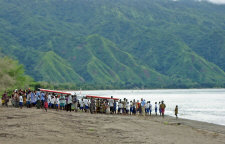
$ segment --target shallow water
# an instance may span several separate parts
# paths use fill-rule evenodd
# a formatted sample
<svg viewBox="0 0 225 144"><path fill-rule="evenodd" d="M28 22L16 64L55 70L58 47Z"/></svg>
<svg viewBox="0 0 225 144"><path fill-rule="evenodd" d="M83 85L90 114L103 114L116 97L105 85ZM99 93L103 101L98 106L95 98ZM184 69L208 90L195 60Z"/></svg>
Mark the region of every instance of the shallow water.
<svg viewBox="0 0 225 144"><path fill-rule="evenodd" d="M179 108L179 117L189 119L207 122L221 125L225 125L225 89L171 89L167 90L105 90L85 91L81 91L81 95L87 95L108 96L106 97L114 96L114 98L122 98L120 99L127 98L129 101L134 99L139 100L143 98L147 101L151 101L154 109L154 103L164 100L166 106L166 115L174 116L174 109L177 104ZM75 93L80 93L79 91Z"/></svg>

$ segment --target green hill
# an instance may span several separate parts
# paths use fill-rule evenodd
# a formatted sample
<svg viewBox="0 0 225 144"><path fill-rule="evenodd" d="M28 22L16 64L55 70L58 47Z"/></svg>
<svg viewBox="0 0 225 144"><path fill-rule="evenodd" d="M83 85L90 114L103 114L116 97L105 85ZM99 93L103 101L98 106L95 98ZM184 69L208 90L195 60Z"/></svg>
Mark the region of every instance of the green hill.
<svg viewBox="0 0 225 144"><path fill-rule="evenodd" d="M216 87L225 87L225 31L225 5L217 5L210 3L191 0L182 0L178 1L166 0L59 0L35 1L24 0L16 1L10 0L0 1L0 51L5 55L17 60L25 66L26 74L30 75L37 81L43 81L61 83L69 83L97 85L123 85L124 87L165 88Z"/></svg>
<svg viewBox="0 0 225 144"><path fill-rule="evenodd" d="M3 57L1 53L0 54L0 94L5 90L9 90L21 88L29 88L30 85L33 80L28 76L24 74L24 70L23 66L18 63L18 62L11 59L7 57Z"/></svg>
<svg viewBox="0 0 225 144"><path fill-rule="evenodd" d="M44 53L40 54L40 59L38 60L36 65L34 69L37 73L35 74L38 75L39 73L41 79L45 80L49 82L62 82L67 83L65 82L76 83L80 83L84 81L84 79L77 74L67 63L66 61L57 55L52 51L51 51Z"/></svg>

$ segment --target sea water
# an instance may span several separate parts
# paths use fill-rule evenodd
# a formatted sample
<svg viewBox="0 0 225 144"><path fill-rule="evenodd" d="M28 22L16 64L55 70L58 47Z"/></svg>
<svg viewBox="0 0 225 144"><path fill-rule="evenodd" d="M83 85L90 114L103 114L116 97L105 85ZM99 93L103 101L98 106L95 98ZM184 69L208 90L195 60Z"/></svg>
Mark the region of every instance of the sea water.
<svg viewBox="0 0 225 144"><path fill-rule="evenodd" d="M163 100L166 105L166 115L174 116L174 110L176 105L178 105L179 111L179 117L188 119L202 121L221 125L225 125L225 89L168 89L164 90L163 88L158 90L105 90L83 91L76 91L77 94L88 95L103 96L108 97L112 96L115 98L121 98L119 99L127 98L129 101L134 99L137 101L143 98L147 101L151 101L152 107L154 112L155 103Z"/></svg>

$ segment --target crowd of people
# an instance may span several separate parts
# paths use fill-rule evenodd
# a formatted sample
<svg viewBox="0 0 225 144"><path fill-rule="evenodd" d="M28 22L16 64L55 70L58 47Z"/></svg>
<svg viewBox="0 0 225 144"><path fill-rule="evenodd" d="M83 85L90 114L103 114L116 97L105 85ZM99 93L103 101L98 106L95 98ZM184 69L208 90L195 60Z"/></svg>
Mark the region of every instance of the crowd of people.
<svg viewBox="0 0 225 144"><path fill-rule="evenodd" d="M125 98L121 100L114 99L112 95L110 99L94 98L93 97L89 98L83 97L78 99L78 95L66 95L54 93L50 93L41 91L34 91L27 89L29 90L15 90L10 97L6 91L2 96L2 106L8 106L9 99L11 100L12 106L17 108L21 108L25 107L30 108L35 107L38 109L42 109L46 111L46 113L48 109L54 109L57 111L61 110L72 111L78 111L94 113L118 114L129 115L141 115L145 116L147 115L151 116L153 113L156 115L164 116L166 106L164 101L154 102L154 106L150 101L147 101L142 98L141 101L137 100L129 101ZM175 112L176 117L178 112L178 108L176 105Z"/></svg>

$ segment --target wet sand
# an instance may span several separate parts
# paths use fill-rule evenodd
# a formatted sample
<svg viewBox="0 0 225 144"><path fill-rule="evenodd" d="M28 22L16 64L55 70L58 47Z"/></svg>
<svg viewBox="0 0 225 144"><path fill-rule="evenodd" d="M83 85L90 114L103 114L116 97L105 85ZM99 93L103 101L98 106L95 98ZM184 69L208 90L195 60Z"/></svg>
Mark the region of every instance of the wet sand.
<svg viewBox="0 0 225 144"><path fill-rule="evenodd" d="M115 115L95 114L77 112L72 112L49 110L46 112L41 109L38 110L34 108L30 109L25 108L21 109L0 107L0 144L32 144L47 143L51 144L62 143L66 144L75 143L81 144L98 143L132 143L171 144L225 144L225 127L217 125L202 122L180 119L176 120L175 118L169 117L162 118L153 116L151 117Z"/></svg>

